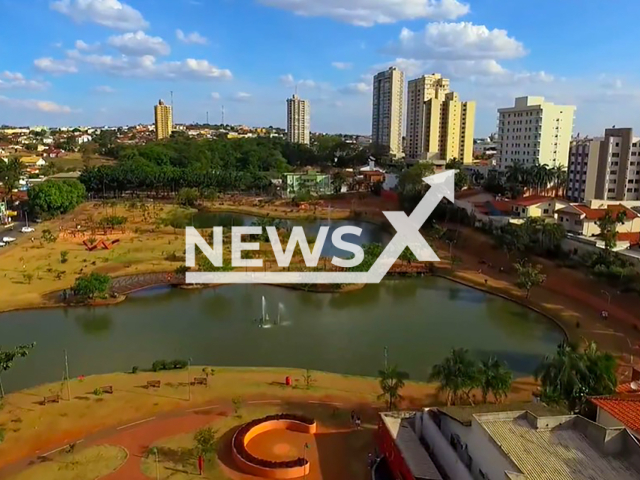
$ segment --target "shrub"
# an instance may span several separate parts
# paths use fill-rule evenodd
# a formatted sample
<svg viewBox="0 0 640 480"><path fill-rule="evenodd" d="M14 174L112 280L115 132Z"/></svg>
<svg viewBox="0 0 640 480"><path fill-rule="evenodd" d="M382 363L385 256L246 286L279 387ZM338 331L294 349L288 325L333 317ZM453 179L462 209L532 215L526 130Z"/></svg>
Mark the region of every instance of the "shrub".
<svg viewBox="0 0 640 480"><path fill-rule="evenodd" d="M174 359L168 367L168 369L183 369L187 367L188 365L188 361L181 359Z"/></svg>
<svg viewBox="0 0 640 480"><path fill-rule="evenodd" d="M102 389L98 387L94 389L93 394L97 396L102 396L103 394L103 393Z"/></svg>
<svg viewBox="0 0 640 480"><path fill-rule="evenodd" d="M169 361L162 359L153 362L152 365L151 370L155 372L166 370L185 369L188 365L188 361L181 359L176 359Z"/></svg>
<svg viewBox="0 0 640 480"><path fill-rule="evenodd" d="M138 373L139 369L139 367L137 366L133 366L131 370L131 373L134 374Z"/></svg>
<svg viewBox="0 0 640 480"><path fill-rule="evenodd" d="M0 428L0 444L4 441L5 437L5 430L4 428Z"/></svg>
<svg viewBox="0 0 640 480"><path fill-rule="evenodd" d="M67 263L69 254L69 251L65 250L64 250L60 252L60 263L62 264Z"/></svg>
<svg viewBox="0 0 640 480"><path fill-rule="evenodd" d="M167 364L166 360L157 360L152 363L152 368L151 366L152 371L157 372L163 370L167 370Z"/></svg>

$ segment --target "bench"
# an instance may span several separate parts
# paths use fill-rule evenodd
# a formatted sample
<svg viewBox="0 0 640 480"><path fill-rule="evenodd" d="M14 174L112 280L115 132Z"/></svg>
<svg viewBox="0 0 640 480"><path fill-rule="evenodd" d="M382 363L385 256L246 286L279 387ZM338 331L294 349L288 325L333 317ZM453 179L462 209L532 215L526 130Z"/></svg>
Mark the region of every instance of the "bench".
<svg viewBox="0 0 640 480"><path fill-rule="evenodd" d="M111 385L107 385L109 386L104 386L100 387L100 389L103 393L112 394L113 394L113 386Z"/></svg>
<svg viewBox="0 0 640 480"><path fill-rule="evenodd" d="M147 387L150 388L160 388L161 384L161 381L159 380L150 380L152 381L147 381Z"/></svg>
<svg viewBox="0 0 640 480"><path fill-rule="evenodd" d="M59 403L61 399L61 397L59 394L55 394L57 395L47 396L43 397L43 405L45 405L49 403Z"/></svg>
<svg viewBox="0 0 640 480"><path fill-rule="evenodd" d="M208 384L208 379L205 377L194 377L194 385L202 385L207 386Z"/></svg>

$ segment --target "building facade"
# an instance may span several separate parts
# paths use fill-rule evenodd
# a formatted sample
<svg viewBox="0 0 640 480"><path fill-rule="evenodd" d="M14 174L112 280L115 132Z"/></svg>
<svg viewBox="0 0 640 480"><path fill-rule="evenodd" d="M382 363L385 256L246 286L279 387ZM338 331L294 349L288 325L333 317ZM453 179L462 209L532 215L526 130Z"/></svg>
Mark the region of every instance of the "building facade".
<svg viewBox="0 0 640 480"><path fill-rule="evenodd" d="M569 155L568 180L567 195L571 200L579 202L587 202L592 200L635 201L640 200L640 138L634 137L632 128L611 128L605 130L604 137L593 139L573 140Z"/></svg>
<svg viewBox="0 0 640 480"><path fill-rule="evenodd" d="M402 157L402 131L404 92L404 73L395 67L391 67L387 70L374 75L373 84L372 119L372 144L388 149L390 156L394 158Z"/></svg>
<svg viewBox="0 0 640 480"><path fill-rule="evenodd" d="M528 97L516 97L514 107L498 109L498 130L497 153L495 157L495 162L499 169L503 169L512 164L519 163L526 166L537 165L546 165L550 167L566 167L568 163L570 142L572 137L574 115L576 107L567 105L556 105L550 102L545 102L543 97Z"/></svg>
<svg viewBox="0 0 640 480"><path fill-rule="evenodd" d="M287 99L287 138L289 142L309 145L310 141L310 109L308 101L300 99L297 95L293 95L291 99Z"/></svg>
<svg viewBox="0 0 640 480"><path fill-rule="evenodd" d="M293 197L299 193L308 193L314 195L328 195L333 193L332 184L330 175L311 171L303 173L284 173L283 195L287 197Z"/></svg>
<svg viewBox="0 0 640 480"><path fill-rule="evenodd" d="M171 106L165 105L163 101L159 99L159 103L154 107L155 115L155 127L156 139L159 140L170 137L173 129L172 109Z"/></svg>
<svg viewBox="0 0 640 480"><path fill-rule="evenodd" d="M408 158L415 160L431 158L437 158L445 161L455 158L461 160L465 163L471 163L473 158L473 139L475 123L475 102L461 102L457 93L450 91L450 81L439 74L423 75L417 79L411 80L408 85L407 116L406 154Z"/></svg>

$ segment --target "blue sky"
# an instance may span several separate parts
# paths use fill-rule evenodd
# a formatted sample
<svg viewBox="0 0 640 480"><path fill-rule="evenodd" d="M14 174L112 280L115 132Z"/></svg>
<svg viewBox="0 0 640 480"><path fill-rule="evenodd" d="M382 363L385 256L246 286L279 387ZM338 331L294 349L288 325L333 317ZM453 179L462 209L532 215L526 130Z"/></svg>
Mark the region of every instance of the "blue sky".
<svg viewBox="0 0 640 480"><path fill-rule="evenodd" d="M393 64L405 71L407 79L435 71L446 75L464 100L477 100L476 136L487 135L495 129L496 108L510 106L517 95L542 95L555 102L577 105L575 133L598 135L609 125L640 127L640 89L636 56L640 42L637 34L640 2L634 0L605 0L266 0L0 0L0 15L3 25L0 37L0 123L36 125L114 125L152 122L153 104L174 90L175 122L205 122L207 110L211 123L218 122L224 104L227 123L285 126L285 99L295 91L311 101L313 131L356 133L370 133L371 75Z"/></svg>

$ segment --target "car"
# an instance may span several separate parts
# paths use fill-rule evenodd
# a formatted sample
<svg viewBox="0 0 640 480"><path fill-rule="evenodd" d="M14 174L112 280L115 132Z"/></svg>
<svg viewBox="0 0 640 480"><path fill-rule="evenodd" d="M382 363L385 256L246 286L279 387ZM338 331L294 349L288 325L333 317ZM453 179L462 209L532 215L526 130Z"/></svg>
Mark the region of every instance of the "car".
<svg viewBox="0 0 640 480"><path fill-rule="evenodd" d="M6 246L6 243L2 242L0 242L0 248Z"/></svg>
<svg viewBox="0 0 640 480"><path fill-rule="evenodd" d="M1 240L6 243L14 242L16 239L12 237L5 237Z"/></svg>
<svg viewBox="0 0 640 480"><path fill-rule="evenodd" d="M21 229L22 234L23 233L30 233L35 231L36 230L32 227L31 227L26 226Z"/></svg>

